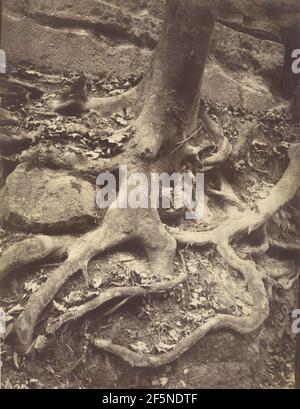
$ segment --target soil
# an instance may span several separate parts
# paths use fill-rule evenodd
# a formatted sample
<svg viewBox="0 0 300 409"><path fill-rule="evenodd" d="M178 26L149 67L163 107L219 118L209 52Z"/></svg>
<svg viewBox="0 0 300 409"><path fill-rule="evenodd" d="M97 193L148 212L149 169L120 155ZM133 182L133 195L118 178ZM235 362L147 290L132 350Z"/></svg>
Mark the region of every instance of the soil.
<svg viewBox="0 0 300 409"><path fill-rule="evenodd" d="M186 268L189 274L188 282L171 291L154 296L129 300L115 313L104 316L113 306L108 305L61 329L26 358L17 356L7 344L2 347L3 381L6 388L153 388L294 388L295 339L291 331L291 312L296 306L296 285L286 290L285 280L279 280L270 303L270 316L261 329L251 335L244 336L225 331L211 334L172 364L155 370L134 369L110 354L95 350L87 339L87 335L97 336L140 352L158 354L172 349L178 340L189 334L210 317L219 312L228 313L239 316L248 312L251 307L251 299L239 274L229 269L213 249L197 251L186 247L178 254L175 264L176 273ZM35 112L47 110L47 103L72 81L78 73L55 74L37 71L33 66L22 65L14 68L14 74L44 88L46 92L43 98L30 104L5 104L20 120L20 129L29 133L41 129L35 143L63 145L71 149L78 149L85 154L109 157L121 151L125 140L111 140L113 130L125 128L132 118L131 112L114 112L110 117L100 117L94 113L86 113L79 117L48 117ZM292 122L288 111L283 109L253 112L233 106L216 104L206 100L210 115L217 117L231 143L236 142L240 126L247 121L256 121L261 125L260 131L230 171L235 175L234 191L246 203L254 205L258 198L264 197L281 176L287 165L286 147L291 143L300 141L299 128ZM36 329L36 335L45 335L45 326L48 319L57 316L84 297L91 297L108 287L150 283L159 280L145 270L145 258L141 251L127 247L94 259L89 266L89 282L85 283L79 274L74 276L45 310ZM47 264L26 269L11 276L0 289L0 306L8 313L10 324L26 303L31 292L35 291L51 272L53 265ZM125 91L138 83L141 77L132 75L121 79L89 75L89 94L111 96ZM296 237L297 231L288 208L284 208L270 223L268 229L271 237L291 241ZM212 196L208 196L205 216L198 225L186 221L180 228L208 230L219 224L225 215L219 202ZM267 254L256 260L259 270L290 271L292 277L298 273L295 261L283 259L279 254ZM4 251L10 244L29 236L30 232L13 230L7 226L0 231L0 251ZM206 177L206 188L212 181L212 175Z"/></svg>

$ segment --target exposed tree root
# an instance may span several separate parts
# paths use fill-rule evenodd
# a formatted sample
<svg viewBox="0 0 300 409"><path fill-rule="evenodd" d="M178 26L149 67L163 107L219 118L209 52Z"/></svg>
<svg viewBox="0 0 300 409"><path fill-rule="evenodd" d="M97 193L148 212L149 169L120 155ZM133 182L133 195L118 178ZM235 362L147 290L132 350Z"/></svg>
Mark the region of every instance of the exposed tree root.
<svg viewBox="0 0 300 409"><path fill-rule="evenodd" d="M172 351L156 356L147 356L99 339L91 340L96 347L111 352L137 367L155 367L172 362L210 332L225 328L244 334L257 330L267 318L269 312L268 297L263 281L266 277L257 268L253 261L243 260L236 255L230 244L237 237L260 229L283 206L293 198L300 186L300 145L295 145L289 150L290 164L282 178L272 190L269 197L257 203L257 211L246 210L242 212L237 211L215 230L205 232L179 231L168 232L161 222L156 209L128 209L109 207L100 227L80 237L59 237L37 236L17 244L6 250L0 259L0 280L15 269L51 256L58 258L65 257L65 261L49 275L48 280L31 296L24 310L14 323L9 339L17 351L24 354L29 351L32 344L35 327L42 312L70 277L81 270L86 278L89 261L98 254L119 244L134 240L141 243L146 253L151 271L163 280L147 288L141 287L111 288L90 301L48 323L48 332L53 333L63 324L74 320L112 299L127 298L168 290L186 279L186 273L166 282L162 278L172 275L176 244L201 246L208 245L214 246L230 267L243 275L253 300L253 307L250 315L241 317L220 314L210 319L189 336L181 340ZM140 94L136 104L136 89L128 94L104 101L84 101L85 104L101 113L121 107L133 105L137 116L130 127L132 137L121 154L111 159L91 159L71 151L49 147L36 146L21 154L19 160L56 168L68 168L74 173L96 175L105 171L115 171L120 164L127 165L129 174L142 171L149 178L151 172L172 172L187 158L197 159L202 147L193 147L186 143L190 137L197 134L199 112L201 105L201 84L215 17L211 0L167 0L167 10L164 24L153 62L143 82L139 87ZM218 167L238 153L245 143L245 136L234 151L221 129L205 112L201 117L205 131L219 141L219 151L202 161L201 170L207 171ZM221 178L220 195L230 203L238 204L239 200L225 180Z"/></svg>
<svg viewBox="0 0 300 409"><path fill-rule="evenodd" d="M273 249L281 251L289 255L293 254L296 255L300 255L300 243L296 242L291 244L278 241L270 238L268 241L270 250L271 249Z"/></svg>
<svg viewBox="0 0 300 409"><path fill-rule="evenodd" d="M21 152L23 150L29 147L32 142L32 139L26 135L25 134L15 135L10 131L6 132L1 132L0 135L0 153L4 155L9 155Z"/></svg>
<svg viewBox="0 0 300 409"><path fill-rule="evenodd" d="M110 208L101 227L78 238L68 238L67 242L62 238L51 238L47 236L38 236L20 243L8 249L0 259L2 278L12 269L46 257L54 252L67 253L67 260L53 272L45 283L41 285L38 291L31 295L25 309L15 321L13 329L8 338L13 342L15 348L21 353L25 353L29 350L32 343L34 329L40 314L70 277L78 271L82 271L86 279L89 261L97 254L126 241L135 239L140 241L144 246L151 270L160 276L173 273L173 262L176 246L175 240L164 228L160 221L156 210L143 211L143 217L137 217L137 213L145 209L139 209L135 212L128 208L123 211Z"/></svg>
<svg viewBox="0 0 300 409"><path fill-rule="evenodd" d="M230 246L230 242L238 235L251 232L259 228L285 204L292 200L300 186L300 145L296 145L289 150L290 164L282 178L273 189L268 197L258 203L258 212L247 211L241 214L239 219L235 216L213 231L207 232L183 232L173 233L178 243L202 246L209 244L214 245L229 266L243 275L253 300L253 308L249 316L239 317L221 314L209 320L198 328L194 333L180 341L172 351L156 356L149 356L131 351L127 348L116 345L108 341L100 339L93 339L92 342L96 347L112 353L120 357L134 367L157 367L172 362L189 349L209 332L224 328L230 329L242 334L248 334L259 328L268 316L269 310L267 293L263 281L264 277L257 269L254 262L240 259Z"/></svg>
<svg viewBox="0 0 300 409"><path fill-rule="evenodd" d="M242 334L247 334L252 332L259 328L268 316L269 309L266 294L261 275L252 262L244 261L238 258L229 245L220 244L216 247L220 253L231 267L243 274L249 286L249 290L253 297L253 303L254 307L250 316L241 317L237 317L221 314L209 319L189 336L184 338L176 344L174 350L160 355L156 355L148 356L144 354L134 352L126 348L102 339L91 339L93 345L98 348L112 353L120 357L134 367L158 367L172 362L189 349L210 332L218 330L223 328L230 329Z"/></svg>
<svg viewBox="0 0 300 409"><path fill-rule="evenodd" d="M144 296L156 293L168 291L187 280L187 274L185 273L170 280L157 283L144 287L142 286L120 287L109 288L99 295L91 300L56 318L49 320L46 331L50 334L52 334L58 330L62 326L69 322L77 320L89 312L98 308L107 302L119 298L127 297L126 299L140 296L144 297Z"/></svg>
<svg viewBox="0 0 300 409"><path fill-rule="evenodd" d="M89 99L86 104L86 109L95 111L99 114L103 116L111 115L114 112L119 112L131 110L134 110L139 96L138 87L135 87L117 96L100 98L98 97L94 97Z"/></svg>
<svg viewBox="0 0 300 409"><path fill-rule="evenodd" d="M234 206L240 209L242 211L245 207L244 203L240 200L234 192L231 186L228 182L226 178L220 173L219 174L220 186L220 190L211 189L207 189L207 192L221 198L225 203L225 207L229 215L233 211L232 207Z"/></svg>
<svg viewBox="0 0 300 409"><path fill-rule="evenodd" d="M3 76L0 81L0 97L8 97L12 96L18 98L23 96L24 97L28 95L33 98L38 98L42 96L44 92L41 88L35 86L25 81L21 81L16 79L11 76Z"/></svg>
<svg viewBox="0 0 300 409"><path fill-rule="evenodd" d="M213 169L220 166L222 164L227 160L229 159L232 151L232 147L227 138L225 137L221 140L221 144L218 151L214 154L207 158L202 162L202 167L201 171L205 172Z"/></svg>
<svg viewBox="0 0 300 409"><path fill-rule="evenodd" d="M23 80L19 80L10 76L4 81L8 86L15 87L19 87L23 88L29 92L31 93L32 97L37 98L41 97L44 93L44 90L39 87L35 86L28 82Z"/></svg>
<svg viewBox="0 0 300 409"><path fill-rule="evenodd" d="M251 247L242 251L245 252L252 256L260 256L270 251L274 251L278 254L281 254L290 257L296 257L300 255L300 243L295 242L293 243L285 243L271 238L266 234L262 242L259 246L255 247ZM278 277L275 272L275 277Z"/></svg>
<svg viewBox="0 0 300 409"><path fill-rule="evenodd" d="M67 247L74 239L70 236L47 236L39 235L14 244L4 251L0 259L0 282L12 272L32 263L45 259L51 255L52 255L56 258L62 257L65 252Z"/></svg>

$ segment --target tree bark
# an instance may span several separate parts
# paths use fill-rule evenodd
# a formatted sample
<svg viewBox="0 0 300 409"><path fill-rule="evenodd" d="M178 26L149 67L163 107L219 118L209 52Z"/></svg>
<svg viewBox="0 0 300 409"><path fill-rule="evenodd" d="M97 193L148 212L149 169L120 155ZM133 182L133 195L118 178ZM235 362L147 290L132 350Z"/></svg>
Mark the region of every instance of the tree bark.
<svg viewBox="0 0 300 409"><path fill-rule="evenodd" d="M166 14L162 30L153 61L140 90L142 98L137 110L141 112L135 124L138 140L133 143L139 157L152 161L157 155L162 145L167 143L174 146L178 140L194 132L197 127L197 120L199 112L202 80L208 52L209 44L214 25L215 15L212 1L203 0L199 1L191 0L167 0Z"/></svg>
<svg viewBox="0 0 300 409"><path fill-rule="evenodd" d="M150 183L150 173L160 171L170 172L175 170L186 156L190 156L192 151L185 145L174 152L177 143L197 130L202 80L215 18L211 0L167 0L166 14L162 32L152 64L140 89L140 99L136 109L138 116L131 126L132 138L128 144L124 153L110 160L98 160L95 166L85 160L80 161L73 155L68 155L67 160L57 154L55 163L81 166L83 168L87 165L93 171L103 172L105 166L110 162L109 168L114 169L119 165L127 164L129 176L131 172L141 172L147 176ZM136 240L142 244L148 259L150 270L158 276L172 275L174 257L176 249L176 241L161 223L157 209L150 208L144 209L117 209L110 207L100 227L75 240L65 252L67 256L66 260L29 300L27 306L17 319L10 337L19 352L25 353L30 349L35 326L42 311L53 298L64 284L76 271L81 270L86 274L89 261L98 253L125 241ZM20 264L14 259L5 267L4 276L11 265ZM41 248L45 248L45 237L38 237ZM36 152L37 158L41 158L40 151ZM47 160L49 151L43 157ZM46 255L41 250L41 258ZM19 251L15 251L16 259ZM36 260L40 255L34 255Z"/></svg>

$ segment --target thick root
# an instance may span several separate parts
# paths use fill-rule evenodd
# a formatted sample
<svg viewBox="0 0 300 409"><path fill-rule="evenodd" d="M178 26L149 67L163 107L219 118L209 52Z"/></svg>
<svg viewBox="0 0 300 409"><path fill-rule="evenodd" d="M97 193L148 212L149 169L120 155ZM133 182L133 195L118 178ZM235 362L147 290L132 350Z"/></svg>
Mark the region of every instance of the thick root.
<svg viewBox="0 0 300 409"><path fill-rule="evenodd" d="M135 87L119 95L111 97L101 97L103 98L96 97L90 98L87 102L85 106L86 110L92 110L103 116L109 116L116 112L120 112L124 111L125 112L129 110L133 110L136 105L139 96L138 87Z"/></svg>
<svg viewBox="0 0 300 409"><path fill-rule="evenodd" d="M98 296L87 302L77 307L75 311L70 311L63 314L57 318L51 319L48 321L47 330L46 328L47 333L52 334L56 332L60 327L70 322L72 322L82 317L88 313L98 308L107 302L119 298L123 298L144 297L148 295L168 291L187 280L187 276L185 273L168 281L164 281L150 285L144 288L142 286L120 287L110 288L106 290Z"/></svg>
<svg viewBox="0 0 300 409"><path fill-rule="evenodd" d="M247 334L256 330L260 327L267 317L269 312L267 295L262 280L261 274L258 272L253 263L244 261L238 258L230 247L226 245L219 245L218 250L231 267L243 274L249 287L249 289L253 297L253 303L254 307L250 316L238 317L222 314L216 316L210 319L189 336L181 340L172 351L156 356L150 356L134 352L126 348L101 339L90 339L95 347L106 351L118 356L127 362L133 367L157 367L171 363L182 355L210 332L218 330L223 328L230 329L242 334Z"/></svg>
<svg viewBox="0 0 300 409"><path fill-rule="evenodd" d="M121 240L114 235L108 235L104 226L73 241L67 251L68 257L65 262L52 273L48 279L39 289L39 290L31 295L25 309L15 321L13 329L9 335L9 340L18 352L24 354L30 349L33 339L34 328L41 313L70 277L77 272L81 270L86 278L88 263L93 256L99 252L107 249L119 243ZM44 241L39 243L44 245ZM19 254L23 254L23 250ZM27 245L31 243L24 243Z"/></svg>
<svg viewBox="0 0 300 409"><path fill-rule="evenodd" d="M153 210L138 209L134 212L130 209L116 209L110 208L101 227L74 240L66 250L68 256L65 262L53 272L45 283L41 286L37 292L31 295L25 309L15 321L13 329L9 335L9 339L19 353L25 354L29 351L32 344L34 330L40 314L70 277L78 271L82 271L87 279L88 262L97 254L132 239L139 240L143 244L149 259L149 265L152 271L161 276L173 274L173 261L176 248L176 243L172 236L166 231L160 221L157 211ZM23 259L19 258L19 264ZM41 241L41 246L45 242ZM20 254L25 253L21 250Z"/></svg>
<svg viewBox="0 0 300 409"><path fill-rule="evenodd" d="M224 137L220 145L219 149L216 153L205 159L202 163L202 172L206 172L220 166L222 164L227 160L229 159L232 152L232 147L227 138L225 137Z"/></svg>
<svg viewBox="0 0 300 409"><path fill-rule="evenodd" d="M300 187L300 145L296 145L290 151L290 164L282 178L273 189L269 197L258 203L258 213L248 211L241 214L240 219L231 218L217 229L210 232L192 232L172 233L180 244L194 244L198 246L203 246L209 244L214 245L229 266L243 275L253 300L253 307L250 316L238 317L222 314L210 319L198 328L194 333L180 341L173 350L158 356L147 356L143 354L134 352L126 348L101 339L92 340L93 346L112 353L123 359L134 367L156 367L171 363L201 339L209 332L224 328L230 329L242 334L248 334L258 329L268 317L269 310L268 297L263 281L264 277L257 269L253 262L240 259L234 252L229 243L238 235L251 232L266 224L267 219L273 216L281 207L292 199Z"/></svg>
<svg viewBox="0 0 300 409"><path fill-rule="evenodd" d="M74 239L70 236L55 236L55 237L39 235L14 244L4 251L0 258L0 282L10 273L23 267L40 261L47 258L51 255L55 255L57 258L63 255L66 249L66 246Z"/></svg>

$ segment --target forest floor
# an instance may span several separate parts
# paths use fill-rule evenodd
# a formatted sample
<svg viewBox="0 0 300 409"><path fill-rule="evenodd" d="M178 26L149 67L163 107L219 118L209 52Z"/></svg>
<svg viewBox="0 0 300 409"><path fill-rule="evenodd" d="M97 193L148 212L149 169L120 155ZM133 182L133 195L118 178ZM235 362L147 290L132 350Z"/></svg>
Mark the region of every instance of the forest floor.
<svg viewBox="0 0 300 409"><path fill-rule="evenodd" d="M110 387L138 388L223 387L294 388L294 361L295 341L291 329L291 312L295 307L296 281L292 288L286 288L286 279L279 280L273 291L269 318L261 329L252 335L243 336L224 331L209 335L194 348L173 364L159 369L136 370L107 353L96 351L86 338L87 334L96 335L139 352L157 354L171 350L180 339L189 334L210 317L220 312L240 316L251 311L251 298L241 276L227 266L213 249L196 250L185 248L179 251L174 265L176 274L184 268L188 271L188 281L172 290L158 295L129 300L114 314L111 305L106 305L81 319L59 330L28 357L17 356L9 346L3 344L1 357L3 362L2 379L6 388L101 388ZM93 112L86 113L79 117L64 117L56 115L52 118L38 112L50 112L46 103L70 83L75 74L58 75L36 71L33 67L19 65L14 74L46 89L45 96L31 104L9 107L21 122L18 130L33 134L38 128L43 129L33 144L63 145L92 157L110 157L120 152L125 141L112 139L113 131L128 126L132 117L132 112L112 112L110 116L104 118ZM280 178L287 165L286 149L290 143L300 142L299 127L293 124L287 110L250 112L236 107L212 104L207 101L210 115L217 117L231 143L237 140L240 126L247 121L259 122L261 131L254 138L232 169L234 191L243 202L254 207L257 200L266 197L270 189ZM90 263L88 285L77 273L63 288L44 312L35 333L43 336L47 319L58 315L112 286L144 285L155 282L159 278L148 275L144 255L138 248L124 248L99 256ZM23 309L31 293L37 290L51 272L53 265L46 264L25 269L19 274L8 278L0 289L0 306L6 311L9 325ZM89 93L100 96L118 95L136 85L140 79L132 77L121 80L89 76ZM209 230L217 226L227 216L214 196L206 196L206 214L198 223L184 221L178 228L183 229L189 225L189 230ZM281 210L269 224L268 230L271 237L285 241L293 240L297 232L288 207ZM287 260L276 254L268 253L256 259L259 270L290 271L290 277L296 275L298 268L294 260ZM30 232L16 230L5 226L0 231L0 253L11 244L29 236ZM213 174L206 178L206 188L210 185Z"/></svg>

